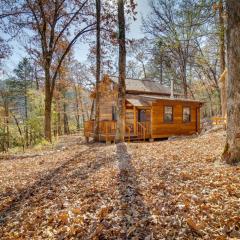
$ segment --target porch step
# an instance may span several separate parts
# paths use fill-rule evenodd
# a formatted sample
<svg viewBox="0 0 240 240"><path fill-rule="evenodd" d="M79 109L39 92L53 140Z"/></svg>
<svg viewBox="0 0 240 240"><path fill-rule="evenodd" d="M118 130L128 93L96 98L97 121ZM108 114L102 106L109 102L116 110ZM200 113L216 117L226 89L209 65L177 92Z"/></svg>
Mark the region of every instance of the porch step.
<svg viewBox="0 0 240 240"><path fill-rule="evenodd" d="M131 143L132 142L136 141L140 141L141 139L136 135L131 135L130 138ZM129 140L129 136L125 136L125 141L128 141Z"/></svg>

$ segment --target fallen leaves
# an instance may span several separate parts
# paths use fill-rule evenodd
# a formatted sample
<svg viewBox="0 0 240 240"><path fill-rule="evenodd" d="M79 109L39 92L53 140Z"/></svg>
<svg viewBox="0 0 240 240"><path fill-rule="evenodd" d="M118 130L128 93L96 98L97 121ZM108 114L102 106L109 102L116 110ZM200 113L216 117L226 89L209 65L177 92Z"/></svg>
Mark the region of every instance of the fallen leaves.
<svg viewBox="0 0 240 240"><path fill-rule="evenodd" d="M0 232L0 239L143 239L147 240L158 239L239 239L240 221L240 167L232 167L216 161L220 157L224 144L223 132L214 132L200 137L175 139L174 141L162 141L150 143L132 143L122 146L99 144L77 144L62 151L53 152L49 155L1 160L0 165Z"/></svg>
<svg viewBox="0 0 240 240"><path fill-rule="evenodd" d="M67 224L68 222L69 217L68 213L64 212L60 213L59 212L57 219L61 221L63 224Z"/></svg>
<svg viewBox="0 0 240 240"><path fill-rule="evenodd" d="M107 215L111 212L113 208L111 206L109 207L105 207L101 208L98 214L97 215L98 219L101 221L105 218L106 218Z"/></svg>

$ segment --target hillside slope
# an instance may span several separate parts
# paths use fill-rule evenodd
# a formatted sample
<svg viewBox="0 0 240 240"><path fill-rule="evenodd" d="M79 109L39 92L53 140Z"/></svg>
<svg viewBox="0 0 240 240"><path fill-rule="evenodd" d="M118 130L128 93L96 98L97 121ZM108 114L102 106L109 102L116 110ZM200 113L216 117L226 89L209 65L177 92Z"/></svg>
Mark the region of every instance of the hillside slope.
<svg viewBox="0 0 240 240"><path fill-rule="evenodd" d="M220 162L220 157L224 147L225 136L223 132L219 131L197 137L193 137L149 143L135 143L114 145L77 143L52 153L34 157L6 159L0 161L0 229L0 239L6 239L147 239L215 239L240 238L240 201L240 166L231 167Z"/></svg>

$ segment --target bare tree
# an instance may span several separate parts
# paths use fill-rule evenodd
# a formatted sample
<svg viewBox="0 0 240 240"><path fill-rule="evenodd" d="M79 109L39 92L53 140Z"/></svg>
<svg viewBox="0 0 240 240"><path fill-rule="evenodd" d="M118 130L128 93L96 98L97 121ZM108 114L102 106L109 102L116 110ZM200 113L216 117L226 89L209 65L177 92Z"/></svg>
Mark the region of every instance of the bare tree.
<svg viewBox="0 0 240 240"><path fill-rule="evenodd" d="M101 0L96 0L96 90L95 109L95 127L94 131L95 133L95 137L94 137L96 141L100 139L98 139L99 133L99 124L100 106L100 95L99 86L100 82L101 64L101 44L100 40L101 28Z"/></svg>
<svg viewBox="0 0 240 240"><path fill-rule="evenodd" d="M124 0L118 0L118 12L119 40L118 38L119 44L119 71L118 90L118 94L117 115L117 121L116 138L116 142L122 142L124 141L125 131L125 110L126 88L125 82L126 70L126 58L125 27L125 23L124 4Z"/></svg>
<svg viewBox="0 0 240 240"><path fill-rule="evenodd" d="M90 17L93 15L91 8L91 0L58 0L54 1L30 0L26 0L21 2L16 2L14 8L14 12L19 12L19 14L12 16L10 21L21 28L24 27L36 34L33 39L37 43L39 44L41 63L44 70L45 80L45 138L51 142L51 118L53 94L58 73L63 61L78 39L83 35L91 31L95 30L95 19ZM62 47L61 55L56 58L55 53ZM62 40L66 38L65 45L62 45Z"/></svg>
<svg viewBox="0 0 240 240"><path fill-rule="evenodd" d="M205 35L204 30L202 27L211 16L211 6L209 5L207 0L203 1L189 0L180 1L174 0L151 0L150 5L152 11L150 15L144 20L143 25L146 33L158 41L161 41L161 47L164 47L167 51L171 66L176 73L177 77L181 79L184 96L187 97L188 91L187 72L189 68L189 62L193 57L195 49L194 46L194 41L199 38Z"/></svg>
<svg viewBox="0 0 240 240"><path fill-rule="evenodd" d="M219 9L219 46L220 64L220 70L221 74L223 74L225 70L226 66L225 68L225 34L224 17L224 13L223 0L220 0L219 3L218 7ZM222 116L225 117L226 115L227 108L226 97L227 92L226 85L226 79L224 78L221 83L221 100L222 112Z"/></svg>
<svg viewBox="0 0 240 240"><path fill-rule="evenodd" d="M147 39L143 39L145 38L141 39L135 40L130 41L130 43L127 49L128 50L128 54L131 58L132 59L131 61L133 62L133 59L135 63L134 66L136 70L134 71L138 71L140 75L143 75L140 77L147 78L147 65L149 53L149 47L147 43ZM127 73L128 71L129 66L127 64Z"/></svg>

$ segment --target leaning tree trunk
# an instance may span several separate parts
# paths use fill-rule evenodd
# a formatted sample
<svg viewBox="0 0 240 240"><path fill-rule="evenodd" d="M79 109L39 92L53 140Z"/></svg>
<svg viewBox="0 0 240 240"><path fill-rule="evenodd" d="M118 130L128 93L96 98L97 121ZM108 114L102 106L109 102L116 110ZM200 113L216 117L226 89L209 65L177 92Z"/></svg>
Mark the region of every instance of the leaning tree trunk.
<svg viewBox="0 0 240 240"><path fill-rule="evenodd" d="M95 122L94 137L95 141L98 141L99 139L99 125L100 107L100 93L99 89L100 79L101 55L100 49L101 45L100 40L100 34L101 8L101 0L96 0L96 21L97 19L96 26L96 88L95 115Z"/></svg>
<svg viewBox="0 0 240 240"><path fill-rule="evenodd" d="M125 108L126 88L125 82L126 72L126 56L125 35L125 27L124 6L124 0L118 0L118 15L119 35L119 75L118 90L118 94L117 115L117 121L116 138L116 142L122 142L124 141L125 131Z"/></svg>
<svg viewBox="0 0 240 240"><path fill-rule="evenodd" d="M227 37L227 48L228 70L228 89L227 112L227 120L228 118L227 127L227 140L225 150L223 156L226 162L232 164L240 161L240 93L240 44L240 2L237 0L227 0Z"/></svg>

